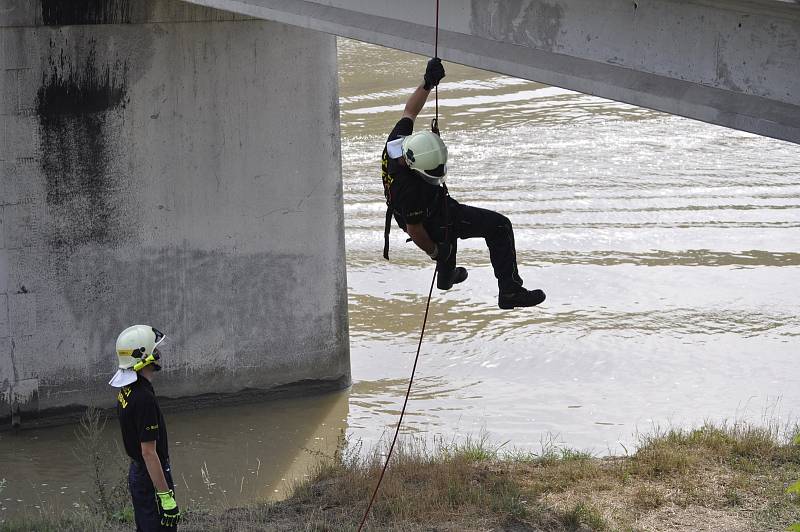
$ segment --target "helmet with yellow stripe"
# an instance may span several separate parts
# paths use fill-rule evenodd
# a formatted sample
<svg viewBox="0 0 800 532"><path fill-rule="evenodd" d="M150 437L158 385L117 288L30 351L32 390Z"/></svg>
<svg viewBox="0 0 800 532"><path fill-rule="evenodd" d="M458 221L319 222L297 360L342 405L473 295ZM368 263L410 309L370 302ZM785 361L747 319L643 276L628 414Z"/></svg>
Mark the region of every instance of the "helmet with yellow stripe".
<svg viewBox="0 0 800 532"><path fill-rule="evenodd" d="M148 325L135 325L125 329L118 337L116 341L116 352L118 359L118 371L112 379L110 384L117 387L124 386L136 380L136 373L145 367L152 366L156 370L160 370L158 346L166 337L162 332Z"/></svg>

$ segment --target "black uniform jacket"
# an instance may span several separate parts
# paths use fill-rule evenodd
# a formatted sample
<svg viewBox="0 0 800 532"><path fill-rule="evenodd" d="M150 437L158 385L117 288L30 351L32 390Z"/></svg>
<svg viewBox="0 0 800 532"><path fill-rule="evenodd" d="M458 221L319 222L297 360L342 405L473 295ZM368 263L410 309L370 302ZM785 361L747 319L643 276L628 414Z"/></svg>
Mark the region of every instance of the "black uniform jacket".
<svg viewBox="0 0 800 532"><path fill-rule="evenodd" d="M156 451L163 466L169 463L168 446L166 425L157 401L152 384L145 378L140 375L136 381L127 386L120 388L117 397L117 411L124 445L126 452L131 459L138 462L143 462L141 450L141 442L156 441Z"/></svg>
<svg viewBox="0 0 800 532"><path fill-rule="evenodd" d="M393 210L395 219L400 227L404 229L407 223L415 224L423 222L435 214L440 207L443 190L441 186L433 185L427 182L414 171L400 164L395 159L389 159L385 146L382 157L382 176L387 203ZM409 117L403 117L395 126L387 139L387 143L398 138L411 135L414 123Z"/></svg>

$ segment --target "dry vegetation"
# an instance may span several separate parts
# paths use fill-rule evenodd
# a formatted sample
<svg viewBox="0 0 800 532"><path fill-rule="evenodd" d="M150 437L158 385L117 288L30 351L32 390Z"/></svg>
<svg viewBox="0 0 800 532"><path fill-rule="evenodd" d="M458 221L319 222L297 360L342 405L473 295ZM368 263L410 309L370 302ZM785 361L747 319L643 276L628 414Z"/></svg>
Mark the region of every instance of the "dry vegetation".
<svg viewBox="0 0 800 532"><path fill-rule="evenodd" d="M707 426L691 431L671 430L642 437L638 451L632 456L597 459L583 453L550 447L538 455L523 453L501 453L484 440L458 445L437 445L431 450L415 439L398 447L368 522L367 530L514 531L604 530L753 531L783 530L800 520L800 500L785 489L800 477L800 446L774 430L741 425ZM380 470L382 456L378 453L364 453L344 445L334 455L321 460L309 482L298 485L288 501L215 511L189 511L180 530L268 530L291 531L355 530ZM49 521L0 526L0 530L125 530L131 525L115 524L99 514L74 514Z"/></svg>

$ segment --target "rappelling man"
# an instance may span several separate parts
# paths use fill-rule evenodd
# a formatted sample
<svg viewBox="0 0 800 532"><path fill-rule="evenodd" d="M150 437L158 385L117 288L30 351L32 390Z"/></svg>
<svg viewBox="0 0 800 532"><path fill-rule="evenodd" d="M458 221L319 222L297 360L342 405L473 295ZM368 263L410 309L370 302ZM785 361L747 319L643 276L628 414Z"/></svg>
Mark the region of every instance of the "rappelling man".
<svg viewBox="0 0 800 532"><path fill-rule="evenodd" d="M181 514L174 496L174 487L169 459L166 425L151 381L161 368L158 345L165 339L164 334L152 327L144 325L135 325L125 329L117 338L116 347L119 369L108 384L119 389L117 395L117 411L125 450L131 461L128 478L128 482L138 532L175 531L180 520Z"/></svg>
<svg viewBox="0 0 800 532"><path fill-rule="evenodd" d="M525 290L517 266L513 228L508 218L493 211L461 204L449 196L445 183L447 171L447 147L439 136L437 127L432 131L413 132L415 119L424 106L432 88L437 86L446 75L440 58L431 58L428 63L423 81L407 100L402 117L395 125L388 138L382 154L382 176L387 206L384 257L388 259L388 247L391 218L410 236L411 240L438 264L437 288L445 291L467 279L467 269L456 266L457 239L484 238L488 247L491 261L499 289L498 304L501 309L536 306L545 300L545 294L541 289Z"/></svg>

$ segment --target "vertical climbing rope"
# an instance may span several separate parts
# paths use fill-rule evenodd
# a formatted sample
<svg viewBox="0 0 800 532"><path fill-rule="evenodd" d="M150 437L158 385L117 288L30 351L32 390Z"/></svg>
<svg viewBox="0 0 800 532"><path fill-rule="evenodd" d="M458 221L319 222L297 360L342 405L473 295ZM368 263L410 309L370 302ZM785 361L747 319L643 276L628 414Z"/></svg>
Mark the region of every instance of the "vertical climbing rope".
<svg viewBox="0 0 800 532"><path fill-rule="evenodd" d="M412 387L426 325L433 288L438 270L438 265L432 279L427 300L424 317L417 350L403 405L393 438L387 454L387 457L367 508L358 529L361 532L363 527L366 522L384 476L394 449L409 399Z"/></svg>
<svg viewBox="0 0 800 532"><path fill-rule="evenodd" d="M404 401L392 441L390 445L384 465L369 502L358 528L358 532L361 532L368 518L386 471L396 443L409 400L415 374L418 362L428 317L432 293L438 271L438 262L433 274L427 298L424 316L420 335L413 366ZM435 31L435 44L434 57L438 57L439 10L439 0L436 0ZM435 88L435 117L432 123L432 130L438 134L438 84ZM444 199L446 209L446 193ZM447 222L445 222L446 230L447 232Z"/></svg>
<svg viewBox="0 0 800 532"><path fill-rule="evenodd" d="M434 57L438 57L438 45L439 23L439 0L436 0L435 30ZM438 84L434 87L435 95L435 117L432 125L432 129L435 133L439 134L438 120L439 116L438 93Z"/></svg>

